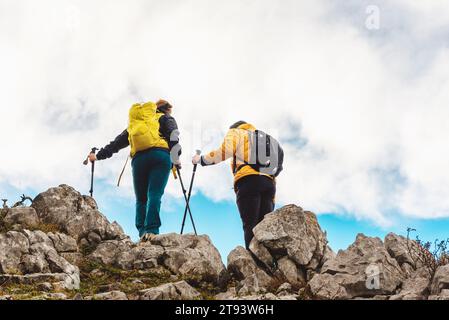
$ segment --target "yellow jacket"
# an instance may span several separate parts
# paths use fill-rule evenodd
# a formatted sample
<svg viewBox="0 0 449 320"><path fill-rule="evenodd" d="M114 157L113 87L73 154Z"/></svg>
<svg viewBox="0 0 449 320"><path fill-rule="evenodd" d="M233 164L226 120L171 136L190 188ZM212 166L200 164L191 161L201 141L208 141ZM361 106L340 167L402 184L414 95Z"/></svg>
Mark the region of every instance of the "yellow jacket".
<svg viewBox="0 0 449 320"><path fill-rule="evenodd" d="M230 158L234 158L236 155L236 167L238 168L246 163L243 161L249 162L250 150L248 135L247 131L255 131L256 129L252 124L243 124L234 129L230 129L226 135L222 144L217 150L208 153L202 156L202 165L212 165L217 164ZM247 165L239 170L234 174L236 168L234 166L234 160L231 163L231 169L234 176L234 184L243 177L251 175L263 175L272 178L274 177L259 172Z"/></svg>

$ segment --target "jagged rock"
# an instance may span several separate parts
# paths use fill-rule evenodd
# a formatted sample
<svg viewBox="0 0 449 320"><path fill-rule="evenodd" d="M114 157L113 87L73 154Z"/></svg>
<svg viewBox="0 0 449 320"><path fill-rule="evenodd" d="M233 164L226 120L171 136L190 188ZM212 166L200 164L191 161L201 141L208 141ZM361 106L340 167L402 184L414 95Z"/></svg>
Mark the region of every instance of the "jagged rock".
<svg viewBox="0 0 449 320"><path fill-rule="evenodd" d="M441 289L440 296L442 296L449 297L449 289L443 289L442 291Z"/></svg>
<svg viewBox="0 0 449 320"><path fill-rule="evenodd" d="M8 301L13 300L11 296L9 295L2 295L4 296L0 296L0 301Z"/></svg>
<svg viewBox="0 0 449 320"><path fill-rule="evenodd" d="M41 254L35 255L26 254L21 257L20 269L23 274L38 273L48 273L50 272L50 268L47 261L46 260L44 254Z"/></svg>
<svg viewBox="0 0 449 320"><path fill-rule="evenodd" d="M86 299L102 300L139 299L145 300L164 299L201 299L201 294L186 282L178 279L186 279L194 286L204 288L212 284L224 290L230 276L233 280L231 288L215 296L217 300L281 300L312 299L407 300L412 299L449 300L449 265L439 267L431 283L428 270L417 262L413 254L419 250L417 243L392 233L386 235L384 243L379 239L358 235L354 244L335 254L327 244L326 235L321 229L314 214L294 205L287 206L265 216L264 220L254 228L254 237L250 245L250 252L239 246L229 254L227 271L218 252L207 236L169 234L159 235L144 243L134 244L116 222L111 223L99 212L94 199L83 195L66 185L50 189L37 196L31 207L22 207L2 210L3 230L15 230L0 234L0 283L34 285L37 290L46 292L35 299L67 299L67 295L58 293L80 288L80 273L77 265L89 268L96 262L102 265L89 274L88 278L102 278L106 280L112 267L122 269L124 281L97 285L97 294ZM152 282L151 273L171 282L153 288L142 290ZM134 291L127 295L119 290L126 282ZM45 225L45 230L60 230L56 232L29 231ZM76 299L84 299L79 294Z"/></svg>
<svg viewBox="0 0 449 320"><path fill-rule="evenodd" d="M201 294L192 287L185 281L180 281L180 282L164 284L160 286L140 291L140 300L194 300L200 298Z"/></svg>
<svg viewBox="0 0 449 320"><path fill-rule="evenodd" d="M101 243L102 239L100 235L98 233L94 232L89 232L87 235L86 240L88 241L89 247L95 247L99 244Z"/></svg>
<svg viewBox="0 0 449 320"><path fill-rule="evenodd" d="M109 240L101 243L92 254L89 255L89 258L94 261L104 264L109 265L125 270L137 269L139 270L155 268L158 266L158 260L162 259L165 249L157 245L151 245L151 243L141 243L135 246L130 240Z"/></svg>
<svg viewBox="0 0 449 320"><path fill-rule="evenodd" d="M249 250L260 262L262 262L268 269L272 270L276 270L276 260L270 253L266 247L255 238L254 237L250 243Z"/></svg>
<svg viewBox="0 0 449 320"><path fill-rule="evenodd" d="M78 248L77 243L75 239L67 235L60 233L48 233L47 236L52 240L54 248L55 248L58 253L64 253L77 252Z"/></svg>
<svg viewBox="0 0 449 320"><path fill-rule="evenodd" d="M96 233L101 240L106 240L123 239L127 237L117 223L110 223L103 214L98 211L97 205L94 199L87 196L83 196L70 186L64 185L58 187L52 188L38 195L33 201L32 207L35 209L42 222L49 224L55 224L62 230L66 231L69 235L79 241L86 238L90 235L91 240L95 237L92 233Z"/></svg>
<svg viewBox="0 0 449 320"><path fill-rule="evenodd" d="M254 228L254 237L250 244L250 249L254 256L262 265L258 265L250 254L244 248L239 248L233 251L228 259L228 269L235 274L234 277L240 282L238 289L238 294L247 294L256 293L262 289L267 289L275 282L283 279L296 287L303 287L308 279L321 267L324 262L336 256L327 245L326 235L321 229L314 214L294 205L289 205L265 216L264 220Z"/></svg>
<svg viewBox="0 0 449 320"><path fill-rule="evenodd" d="M440 295L432 295L428 297L428 300L449 300L449 289L444 289L438 294Z"/></svg>
<svg viewBox="0 0 449 320"><path fill-rule="evenodd" d="M152 245L157 245L163 247L164 251L161 261L162 265L168 269L173 273L177 275L198 277L202 280L212 282L221 285L226 281L226 269L222 261L220 253L216 249L207 235L196 236L191 234L183 235L173 233L169 234L157 235L148 242Z"/></svg>
<svg viewBox="0 0 449 320"><path fill-rule="evenodd" d="M336 254L331 248L330 246L326 246L323 257L322 262L324 265L324 262L331 260L336 258L337 255ZM309 271L317 271L315 270L306 270ZM310 279L312 278L307 278Z"/></svg>
<svg viewBox="0 0 449 320"><path fill-rule="evenodd" d="M180 235L172 233L154 236L150 241L136 245L127 240L112 240L102 242L89 257L93 260L107 265L111 265L125 270L136 269L149 269L158 267L164 267L172 273L176 275L191 277L201 281L213 282L217 284L222 284L226 279L226 269L221 259L219 252L212 244L208 236Z"/></svg>
<svg viewBox="0 0 449 320"><path fill-rule="evenodd" d="M445 289L449 289L449 264L442 266L438 267L433 278L433 280L431 286L431 295L438 295Z"/></svg>
<svg viewBox="0 0 449 320"><path fill-rule="evenodd" d="M55 248L53 247L53 243L49 237L41 231L35 231L23 230L23 233L19 232L11 231L5 234L0 234L0 276L21 283L34 283L45 282L40 278L52 279L48 282L59 282L64 289L78 289L80 283L79 272L78 268L72 265L59 255Z"/></svg>
<svg viewBox="0 0 449 320"><path fill-rule="evenodd" d="M292 285L289 283L283 283L277 290L276 294L278 295L286 292L289 293L291 293L293 290Z"/></svg>
<svg viewBox="0 0 449 320"><path fill-rule="evenodd" d="M289 283L294 285L297 287L302 287L305 285L306 281L306 275L303 270L299 269L298 268L296 264L288 257L282 257L278 262L278 268L282 275Z"/></svg>
<svg viewBox="0 0 449 320"><path fill-rule="evenodd" d="M415 269L421 265L416 260L416 255L418 251L417 244L414 240L408 240L404 237L393 233L389 233L385 238L384 243L385 243L385 247L392 258L396 259L396 260L401 267L404 272L409 272Z"/></svg>
<svg viewBox="0 0 449 320"><path fill-rule="evenodd" d="M403 281L402 288L399 293L390 297L390 300L424 300L428 294L430 282L428 271L423 268L416 270L410 277Z"/></svg>
<svg viewBox="0 0 449 320"><path fill-rule="evenodd" d="M97 294L96 294L90 299L95 300L128 300L128 298L125 293L124 293L120 291L110 291L112 292L108 292ZM85 300L90 300L89 297L86 297Z"/></svg>
<svg viewBox="0 0 449 320"><path fill-rule="evenodd" d="M157 267L162 259L164 252L164 247L157 245L153 245L150 243L142 243L134 248L132 251L132 254L134 258L132 262L132 266L136 269L146 269L153 268ZM122 267L126 267L123 264Z"/></svg>
<svg viewBox="0 0 449 320"><path fill-rule="evenodd" d="M215 295L214 299L217 300L235 300L235 299L237 295L237 291L235 287L230 287L226 292L222 292L216 295Z"/></svg>
<svg viewBox="0 0 449 320"><path fill-rule="evenodd" d="M30 207L17 207L8 209L6 214L2 221L10 225L19 225L23 227L34 227L38 225L40 221L36 212L34 208Z"/></svg>
<svg viewBox="0 0 449 320"><path fill-rule="evenodd" d="M312 294L315 299L324 300L341 300L350 298L345 288L341 283L340 279L330 274L316 274L311 280L308 285Z"/></svg>
<svg viewBox="0 0 449 320"><path fill-rule="evenodd" d="M53 273L60 273L73 274L77 272L78 268L74 266L69 263L62 257L57 254L56 250L52 251L49 251L46 255L46 259L49 265L50 269Z"/></svg>
<svg viewBox="0 0 449 320"><path fill-rule="evenodd" d="M20 270L20 266L22 255L29 253L29 243L28 238L23 234L15 231L11 231L4 234L0 234L0 273L16 273Z"/></svg>
<svg viewBox="0 0 449 320"><path fill-rule="evenodd" d="M34 248L36 252L39 248L40 250L45 252L49 250L53 250L54 246L53 241L49 238L47 234L42 231L38 230L32 231L25 229L24 231L23 229L23 234L28 238L30 246L36 245L32 248Z"/></svg>
<svg viewBox="0 0 449 320"><path fill-rule="evenodd" d="M359 234L356 239L355 243L350 246L347 250L340 250L335 259L328 260L323 266L321 272L330 275L325 277L330 281L332 276L332 286L338 284L346 289L346 293L351 297L372 297L378 295L385 295L394 294L404 279L405 277L397 261L390 256L379 238L372 238ZM321 279L317 277L317 282L322 283ZM336 288L328 291L334 292Z"/></svg>
<svg viewBox="0 0 449 320"><path fill-rule="evenodd" d="M123 252L127 252L131 251L132 244L127 241L114 240L111 240L100 243L97 247L93 253L89 256L91 260L107 265L117 266L118 263Z"/></svg>
<svg viewBox="0 0 449 320"><path fill-rule="evenodd" d="M328 249L326 235L321 229L315 216L312 212L306 211L299 207L294 205L289 205L275 211L266 215L263 221L254 228L254 238L251 243L250 247L253 252L260 260L266 264L268 268L272 268L272 260L279 261L282 257L287 257L297 265L299 269L310 269L314 270L320 267L324 261Z"/></svg>
<svg viewBox="0 0 449 320"><path fill-rule="evenodd" d="M242 247L240 245L228 255L228 271L232 274L233 278L240 282L237 289L239 295L246 295L260 292L270 287L273 282L273 278L268 275L263 269L258 266L251 255L251 253Z"/></svg>

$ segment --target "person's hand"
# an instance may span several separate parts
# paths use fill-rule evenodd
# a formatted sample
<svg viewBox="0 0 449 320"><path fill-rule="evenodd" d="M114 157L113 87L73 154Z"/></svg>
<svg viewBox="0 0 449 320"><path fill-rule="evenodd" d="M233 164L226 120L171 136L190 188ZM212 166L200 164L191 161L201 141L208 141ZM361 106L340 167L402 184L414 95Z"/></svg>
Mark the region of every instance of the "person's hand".
<svg viewBox="0 0 449 320"><path fill-rule="evenodd" d="M196 156L195 154L192 158L192 161L193 165L196 165L200 163L201 161L201 155L196 154Z"/></svg>
<svg viewBox="0 0 449 320"><path fill-rule="evenodd" d="M90 153L88 157L89 161L92 162L96 161L97 159L96 154L92 153Z"/></svg>
<svg viewBox="0 0 449 320"><path fill-rule="evenodd" d="M178 160L174 162L174 166L178 169L180 169L178 170L182 169L182 166L181 161Z"/></svg>

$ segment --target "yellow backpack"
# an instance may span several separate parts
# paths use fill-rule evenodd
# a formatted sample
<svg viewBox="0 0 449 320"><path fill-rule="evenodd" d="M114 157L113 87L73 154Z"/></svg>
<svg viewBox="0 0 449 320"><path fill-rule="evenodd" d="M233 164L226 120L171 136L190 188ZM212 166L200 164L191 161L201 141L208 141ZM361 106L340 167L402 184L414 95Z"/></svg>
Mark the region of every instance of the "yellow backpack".
<svg viewBox="0 0 449 320"><path fill-rule="evenodd" d="M159 130L160 128L159 119L163 114L157 112L157 107L155 103L152 102L142 103L143 104L137 103L132 106L129 112L129 123L128 127L129 141L131 149L131 157L133 157L137 152L156 147L169 149L168 143L160 134Z"/></svg>
<svg viewBox="0 0 449 320"><path fill-rule="evenodd" d="M137 103L132 106L129 112L128 138L131 149L130 156L133 157L137 152L147 150L147 149L156 147L169 149L168 142L161 136L159 131L160 127L159 118L164 115L161 113L157 113L157 107L155 103L152 102L142 103L143 104ZM118 187L129 159L129 157L127 157L125 164L120 174L117 185Z"/></svg>

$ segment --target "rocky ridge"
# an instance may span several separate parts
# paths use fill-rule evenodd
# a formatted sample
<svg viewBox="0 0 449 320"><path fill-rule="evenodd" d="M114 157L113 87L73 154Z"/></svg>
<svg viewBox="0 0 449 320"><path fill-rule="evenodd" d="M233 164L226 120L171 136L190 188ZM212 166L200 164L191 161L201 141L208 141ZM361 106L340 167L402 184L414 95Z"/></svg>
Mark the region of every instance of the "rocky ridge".
<svg viewBox="0 0 449 320"><path fill-rule="evenodd" d="M112 223L100 212L94 199L81 194L70 186L61 185L37 195L30 207L3 208L0 212L0 300L25 299L125 300L194 299L245 300L357 299L408 300L449 300L449 265L440 266L433 275L425 266L418 264L413 254L417 244L391 232L383 240L359 234L354 243L345 250L334 253L328 245L326 233L322 231L314 213L293 205L288 205L269 214L255 229L249 251L239 246L228 255L226 267L219 253L208 236L165 234L156 236L146 243L133 243L116 222Z"/></svg>

